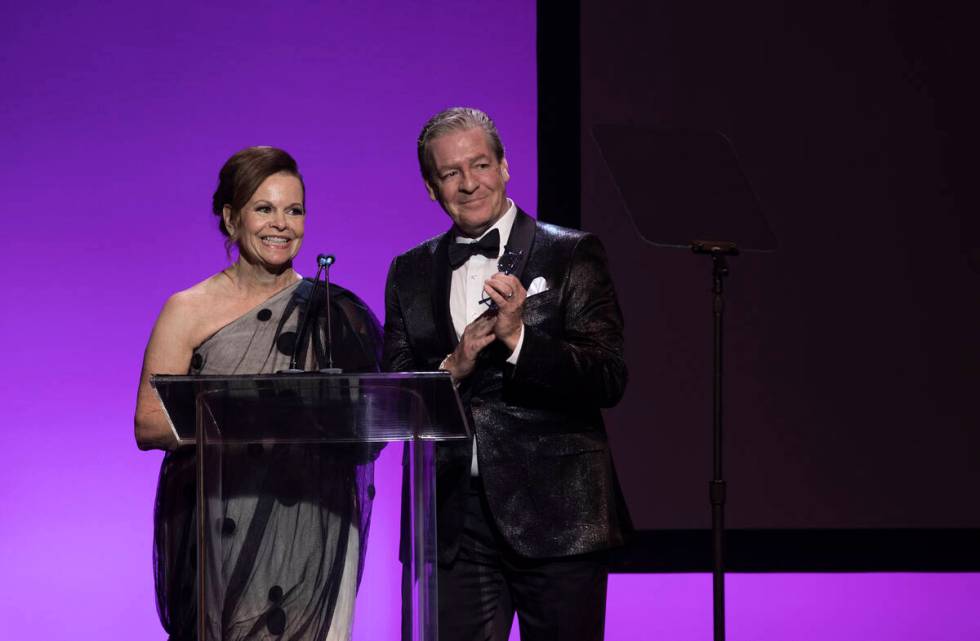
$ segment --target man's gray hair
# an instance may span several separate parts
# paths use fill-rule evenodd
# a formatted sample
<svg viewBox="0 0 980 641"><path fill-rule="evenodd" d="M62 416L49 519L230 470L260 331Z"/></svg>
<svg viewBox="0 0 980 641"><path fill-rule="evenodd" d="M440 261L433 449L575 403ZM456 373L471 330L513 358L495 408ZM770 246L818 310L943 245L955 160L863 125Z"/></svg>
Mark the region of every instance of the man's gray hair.
<svg viewBox="0 0 980 641"><path fill-rule="evenodd" d="M455 107L438 113L426 122L417 140L417 148L419 164L423 179L428 183L434 183L435 169L429 145L432 140L449 132L462 131L474 128L481 128L486 134L492 150L498 162L504 158L504 149L497 129L491 118L484 112L478 109L465 107Z"/></svg>

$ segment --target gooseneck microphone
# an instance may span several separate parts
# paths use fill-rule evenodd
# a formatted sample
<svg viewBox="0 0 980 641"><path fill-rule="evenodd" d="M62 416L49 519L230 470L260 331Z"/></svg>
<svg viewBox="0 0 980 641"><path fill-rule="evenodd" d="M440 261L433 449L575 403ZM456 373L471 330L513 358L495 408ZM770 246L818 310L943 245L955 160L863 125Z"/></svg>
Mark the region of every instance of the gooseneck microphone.
<svg viewBox="0 0 980 641"><path fill-rule="evenodd" d="M329 266L335 262L334 256L320 253L317 257L318 267L310 294L305 306L302 322L298 328L288 371L293 372L304 371L299 367L300 351L301 347L304 343L303 339L310 325L310 320L316 316L316 311L313 305L318 289L321 284L321 274L326 274L326 299L328 346L328 364L332 371L332 335L330 319Z"/></svg>
<svg viewBox="0 0 980 641"><path fill-rule="evenodd" d="M339 374L342 370L334 367L332 352L332 334L331 311L330 284L330 276L329 278L330 267L335 261L335 256L327 254L319 254L317 257L318 266L322 269L324 274L326 318L327 332L327 354L328 360L327 367L319 370L324 373Z"/></svg>

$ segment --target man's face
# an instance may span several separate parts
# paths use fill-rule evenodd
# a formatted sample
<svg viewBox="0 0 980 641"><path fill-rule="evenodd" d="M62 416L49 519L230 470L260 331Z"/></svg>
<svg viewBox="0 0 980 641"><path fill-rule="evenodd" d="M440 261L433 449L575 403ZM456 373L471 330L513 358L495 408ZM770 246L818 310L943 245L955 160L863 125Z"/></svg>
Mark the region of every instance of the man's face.
<svg viewBox="0 0 980 641"><path fill-rule="evenodd" d="M429 143L435 174L426 184L430 197L438 202L454 222L459 232L468 237L478 237L493 225L507 210L506 185L509 179L506 159L497 160L492 150L487 134L480 128L471 128L465 130L453 131L433 139Z"/></svg>

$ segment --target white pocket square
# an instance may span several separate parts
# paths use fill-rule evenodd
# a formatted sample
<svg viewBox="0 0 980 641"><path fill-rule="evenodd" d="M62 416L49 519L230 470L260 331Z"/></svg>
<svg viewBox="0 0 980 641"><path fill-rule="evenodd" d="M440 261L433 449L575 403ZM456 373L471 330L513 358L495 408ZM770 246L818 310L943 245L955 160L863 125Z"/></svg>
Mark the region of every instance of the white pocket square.
<svg viewBox="0 0 980 641"><path fill-rule="evenodd" d="M545 278L539 276L532 280L526 294L529 297L547 291L549 287Z"/></svg>

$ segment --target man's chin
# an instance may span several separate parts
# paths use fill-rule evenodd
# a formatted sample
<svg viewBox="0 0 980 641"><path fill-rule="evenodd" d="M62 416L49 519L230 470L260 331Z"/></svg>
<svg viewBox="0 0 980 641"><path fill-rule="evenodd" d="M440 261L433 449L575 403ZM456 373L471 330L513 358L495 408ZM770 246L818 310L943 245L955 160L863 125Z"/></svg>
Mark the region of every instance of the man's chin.
<svg viewBox="0 0 980 641"><path fill-rule="evenodd" d="M481 224L462 224L458 221L455 225L460 234L466 237L473 238L477 238L483 234L493 225L493 221L492 221Z"/></svg>
<svg viewBox="0 0 980 641"><path fill-rule="evenodd" d="M467 237L476 237L484 233L498 221L502 217L502 213L495 214L485 208L479 211L471 211L461 210L458 215L453 217L457 229Z"/></svg>

